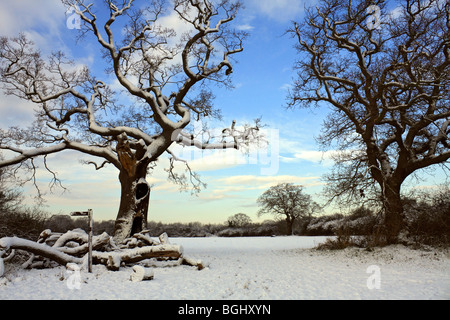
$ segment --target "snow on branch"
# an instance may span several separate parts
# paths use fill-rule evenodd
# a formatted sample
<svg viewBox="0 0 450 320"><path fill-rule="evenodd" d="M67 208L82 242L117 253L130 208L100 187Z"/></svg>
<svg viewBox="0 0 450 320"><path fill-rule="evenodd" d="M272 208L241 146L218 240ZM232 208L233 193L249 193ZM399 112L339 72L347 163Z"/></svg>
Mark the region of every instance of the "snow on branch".
<svg viewBox="0 0 450 320"><path fill-rule="evenodd" d="M239 150L241 146L247 145L258 142L262 138L259 132L260 126L260 120L257 119L254 126L246 125L240 130L236 128L236 121L233 120L231 127L222 129L218 135L211 132L211 130L206 130L200 134L204 135L208 135L208 141L200 141L195 138L194 134L190 134L180 129L174 131L172 135L172 141L173 141L185 146L194 146L202 150L213 149L228 149L230 148ZM218 142L210 142L211 139L216 139L221 140Z"/></svg>

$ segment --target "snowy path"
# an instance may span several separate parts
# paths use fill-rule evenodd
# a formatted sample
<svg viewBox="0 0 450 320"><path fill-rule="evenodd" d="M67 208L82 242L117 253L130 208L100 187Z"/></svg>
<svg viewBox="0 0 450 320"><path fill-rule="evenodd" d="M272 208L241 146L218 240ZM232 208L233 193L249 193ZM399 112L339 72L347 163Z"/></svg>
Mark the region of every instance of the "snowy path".
<svg viewBox="0 0 450 320"><path fill-rule="evenodd" d="M412 250L399 246L380 249L370 252L355 249L333 252L317 252L309 249L325 239L322 237L294 237L256 238L172 238L171 242L183 245L186 255L201 259L209 263L209 268L199 271L187 266L155 268L155 280L136 283L130 281L131 268L122 268L117 272L109 272L102 266L94 266L93 275L81 270L81 289L69 289L67 285L71 275L62 267L49 270L11 270L0 282L0 299L208 299L368 299L450 299L450 255L440 252L429 252ZM368 289L367 280L375 273L367 273L367 268L372 265L376 265L379 271L380 288Z"/></svg>

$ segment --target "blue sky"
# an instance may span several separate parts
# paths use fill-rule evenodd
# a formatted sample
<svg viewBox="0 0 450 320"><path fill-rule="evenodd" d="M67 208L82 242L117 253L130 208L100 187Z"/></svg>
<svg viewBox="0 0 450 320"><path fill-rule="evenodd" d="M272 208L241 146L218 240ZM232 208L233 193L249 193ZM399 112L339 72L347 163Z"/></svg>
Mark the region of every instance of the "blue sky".
<svg viewBox="0 0 450 320"><path fill-rule="evenodd" d="M215 127L229 126L233 119L239 124L260 117L267 126L268 137L274 142L270 148L255 154L256 158L245 157L232 150L203 154L196 153L191 165L209 186L196 197L187 192L180 192L179 187L167 181L167 175L162 169L168 164L164 158L148 180L153 184L149 212L149 220L168 222L181 222L198 221L208 223L221 223L234 214L241 212L248 214L254 221L260 221L270 217L257 218L256 198L268 188L280 182L291 182L305 186L305 192L313 195L316 201L321 201L319 194L323 185L320 177L331 169L331 162L327 156L319 151L314 139L319 133L326 109L304 110L285 110L286 93L294 77L293 66L296 56L294 40L284 33L293 20L302 19L304 5L311 2L292 0L243 0L246 7L237 21L239 27L251 33L244 45L244 52L238 55L233 74L234 90L216 89L215 106L222 110L223 123L214 123ZM99 70L103 63L96 44L87 39L80 43L75 42L77 31L66 27L66 8L57 0L24 0L12 1L0 0L3 5L0 11L0 34L13 37L23 31L35 41L44 53L53 50L62 49L75 59L78 64L85 64L94 70ZM49 157L48 161L68 189L65 193L57 189L46 195L47 210L53 213L65 213L93 208L96 220L115 219L119 203L120 189L117 172L112 166L96 172L91 166L81 165L79 160L87 157L75 152L66 152ZM6 128L11 125L25 125L31 121L33 106L11 97L1 95L0 100L0 128ZM38 178L43 190L46 189L50 176L40 169ZM425 183L433 184L440 179L438 175ZM34 190L30 185L26 190L31 196Z"/></svg>

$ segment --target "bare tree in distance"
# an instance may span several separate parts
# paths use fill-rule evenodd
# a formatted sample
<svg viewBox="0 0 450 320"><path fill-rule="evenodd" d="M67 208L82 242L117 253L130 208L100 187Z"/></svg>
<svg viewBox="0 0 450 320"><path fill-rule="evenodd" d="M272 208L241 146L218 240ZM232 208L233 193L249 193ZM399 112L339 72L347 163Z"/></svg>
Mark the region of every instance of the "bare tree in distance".
<svg viewBox="0 0 450 320"><path fill-rule="evenodd" d="M411 0L401 1L398 7L389 11L385 1L351 1L321 0L316 7L308 9L303 23L294 23L290 32L295 39L299 57L296 67L299 75L288 97L290 107L329 106L331 111L324 123L323 133L318 139L324 149L338 148L337 164L333 172L326 177L329 196L347 203L374 196L383 203L383 225L388 242L395 242L405 225L401 197L401 188L405 179L419 171L441 163L446 170L450 152L450 100L450 5L448 1L432 0Z"/></svg>
<svg viewBox="0 0 450 320"><path fill-rule="evenodd" d="M319 211L320 211L320 206L314 201L313 201L311 196L303 192L303 186L299 185L295 185L292 183L281 183L271 187L267 190L257 199L257 203L262 207L258 212L258 216L261 216L265 214L272 214L279 218L285 218L287 229L287 235L291 235L293 232L293 228L294 222L303 218L308 218Z"/></svg>
<svg viewBox="0 0 450 320"><path fill-rule="evenodd" d="M9 166L30 168L34 178L36 171L34 160L43 156L46 169L53 175L54 183L59 181L54 171L47 167L46 156L66 150L74 150L101 160L87 162L99 170L109 164L118 169L121 188L121 198L113 236L120 241L144 229L147 222L150 188L145 178L163 154L170 158L169 178L181 184L188 178L196 191L204 185L186 163L187 176L176 174L173 169L173 161L178 160L170 148L174 143L206 149L237 148L248 141L249 132L259 128L247 126L245 131L239 131L234 122L223 134L205 143L198 141L186 130L192 119L210 119L219 115L212 103L214 96L208 85L212 83L230 86L229 76L233 71L232 56L243 51L243 42L247 34L234 29L231 24L241 7L240 1L178 0L171 2L156 0L148 2L145 8L132 0L92 2L76 0L61 1L81 17L80 36L94 38L108 65L107 76L112 76L122 88L122 92L115 91L86 67L77 66L64 52L55 52L46 58L25 35L0 39L0 81L6 93L34 103L37 109L35 120L31 128L12 127L8 130L0 130L0 149L6 150L10 157L0 161L0 169ZM167 12L176 12L190 29L184 35L178 35L169 27L158 23ZM125 94L131 102L123 102Z"/></svg>
<svg viewBox="0 0 450 320"><path fill-rule="evenodd" d="M245 227L251 224L252 222L251 218L246 214L242 213L238 213L232 216L231 216L227 219L227 223L229 227L238 228Z"/></svg>

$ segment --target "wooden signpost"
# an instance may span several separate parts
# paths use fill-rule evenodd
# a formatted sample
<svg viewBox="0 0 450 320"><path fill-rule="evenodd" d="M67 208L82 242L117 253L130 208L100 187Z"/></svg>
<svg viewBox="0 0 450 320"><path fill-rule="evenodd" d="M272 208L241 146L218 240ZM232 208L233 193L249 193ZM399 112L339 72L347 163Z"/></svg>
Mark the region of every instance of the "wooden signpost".
<svg viewBox="0 0 450 320"><path fill-rule="evenodd" d="M70 215L76 217L78 217L87 216L89 221L88 224L88 244L89 248L88 255L88 272L92 274L92 249L93 229L93 211L92 209L88 209L88 211L78 212L71 212Z"/></svg>

